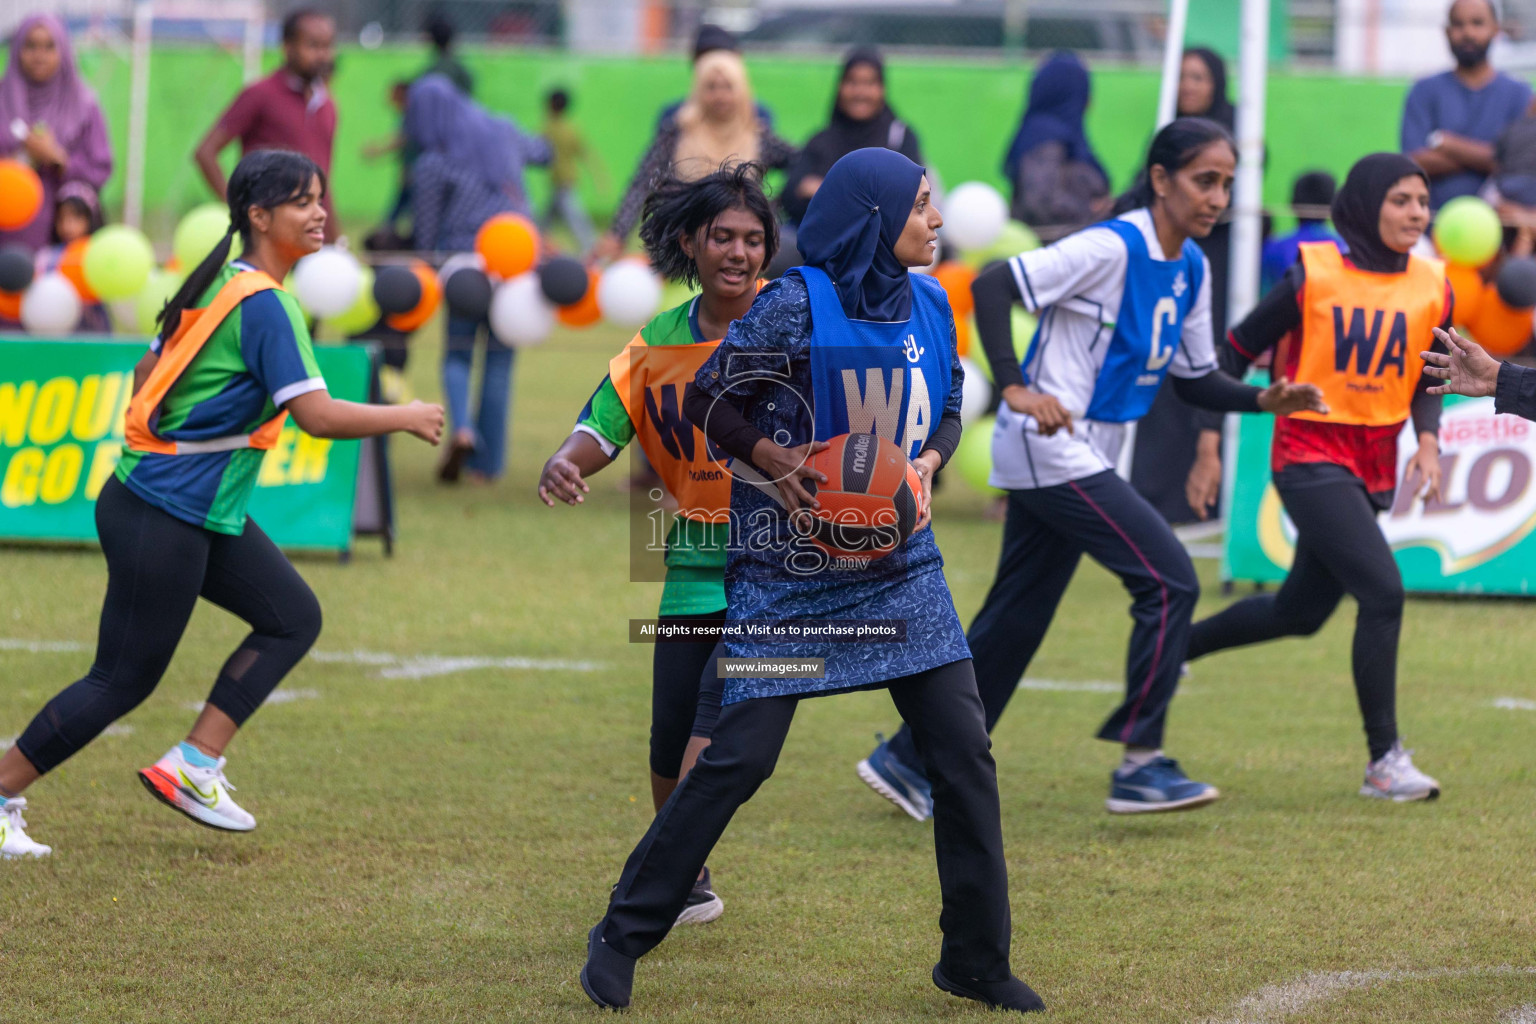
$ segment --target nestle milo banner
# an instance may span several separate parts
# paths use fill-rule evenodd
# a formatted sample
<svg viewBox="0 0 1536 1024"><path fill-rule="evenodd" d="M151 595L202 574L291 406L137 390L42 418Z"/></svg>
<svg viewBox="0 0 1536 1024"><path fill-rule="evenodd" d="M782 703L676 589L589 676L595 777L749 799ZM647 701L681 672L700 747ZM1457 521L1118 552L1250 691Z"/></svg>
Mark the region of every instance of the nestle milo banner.
<svg viewBox="0 0 1536 1024"><path fill-rule="evenodd" d="M114 471L121 451L125 410L132 391L133 367L146 350L143 343L0 338L0 539L95 541L94 499ZM280 547L346 550L350 546L360 442L315 439L288 421L276 446L266 454L249 511ZM319 346L315 354L332 396L366 402L370 369L368 350L360 346Z"/></svg>
<svg viewBox="0 0 1536 1024"><path fill-rule="evenodd" d="M1493 399L1449 399L1445 407L1440 432L1443 497L1440 501L1416 499L1410 491L1399 487L1394 507L1378 519L1411 591L1521 595L1536 592L1536 489L1532 482L1536 461L1536 424L1508 415L1495 415ZM1270 480L1271 417L1244 416L1240 418L1238 449L1222 573L1224 579L1261 582L1281 581L1292 562L1296 533ZM1400 437L1398 480L1418 444L1410 423Z"/></svg>

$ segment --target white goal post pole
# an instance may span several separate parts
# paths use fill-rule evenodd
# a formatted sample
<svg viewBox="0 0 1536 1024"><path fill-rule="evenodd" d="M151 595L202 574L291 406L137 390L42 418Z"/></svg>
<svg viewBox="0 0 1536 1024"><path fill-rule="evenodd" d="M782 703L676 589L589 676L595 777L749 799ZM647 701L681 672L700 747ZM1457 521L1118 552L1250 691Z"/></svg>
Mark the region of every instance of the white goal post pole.
<svg viewBox="0 0 1536 1024"><path fill-rule="evenodd" d="M133 7L131 57L130 98L124 204L124 222L131 226L140 228L143 219L147 134L148 94L150 68L153 7L151 0L135 0Z"/></svg>

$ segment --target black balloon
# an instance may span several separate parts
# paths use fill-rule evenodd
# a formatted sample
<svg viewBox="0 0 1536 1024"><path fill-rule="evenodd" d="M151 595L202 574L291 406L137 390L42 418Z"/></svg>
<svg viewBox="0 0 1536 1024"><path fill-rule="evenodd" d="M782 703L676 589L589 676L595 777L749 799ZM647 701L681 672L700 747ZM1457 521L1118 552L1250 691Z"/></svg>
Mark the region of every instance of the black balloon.
<svg viewBox="0 0 1536 1024"><path fill-rule="evenodd" d="M422 287L420 279L409 269L399 266L387 266L377 269L373 289L374 298L382 313L388 315L408 312L416 308L422 298Z"/></svg>
<svg viewBox="0 0 1536 1024"><path fill-rule="evenodd" d="M538 268L541 290L550 303L557 306L565 306L579 302L585 297L589 284L589 277L582 263L570 257L556 256L544 261Z"/></svg>
<svg viewBox="0 0 1536 1024"><path fill-rule="evenodd" d="M492 298L493 288L487 274L471 266L464 266L452 273L444 284L444 300L453 316L479 321L487 316Z"/></svg>
<svg viewBox="0 0 1536 1024"><path fill-rule="evenodd" d="M802 265L803 260L797 248L796 232L792 226L785 224L780 227L779 248L771 262L764 269L761 276L766 279L775 279L781 276L789 269Z"/></svg>
<svg viewBox="0 0 1536 1024"><path fill-rule="evenodd" d="M0 251L0 291L15 293L23 291L31 284L34 274L34 261L29 251L23 247L11 246Z"/></svg>
<svg viewBox="0 0 1536 1024"><path fill-rule="evenodd" d="M1496 285L1499 296L1509 306L1516 309L1528 309L1536 306L1536 259L1528 258L1508 259L1499 271L1496 280Z"/></svg>

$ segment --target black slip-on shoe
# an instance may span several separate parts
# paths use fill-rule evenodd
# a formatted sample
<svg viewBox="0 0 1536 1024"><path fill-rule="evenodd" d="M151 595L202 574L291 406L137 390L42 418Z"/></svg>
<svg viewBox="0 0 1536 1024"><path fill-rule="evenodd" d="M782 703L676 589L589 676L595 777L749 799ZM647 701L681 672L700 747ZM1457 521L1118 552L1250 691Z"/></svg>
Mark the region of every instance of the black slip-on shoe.
<svg viewBox="0 0 1536 1024"><path fill-rule="evenodd" d="M585 993L600 1008L617 1011L629 1006L636 960L620 953L608 946L599 935L604 922L600 921L589 933L587 959L580 973L580 982Z"/></svg>
<svg viewBox="0 0 1536 1024"><path fill-rule="evenodd" d="M942 964L936 964L932 972L933 981L938 988L953 995L983 1003L993 1009L1020 1012L1044 1012L1047 1006L1028 984L1015 977L999 982L989 982L967 979L963 984L955 981L945 973Z"/></svg>

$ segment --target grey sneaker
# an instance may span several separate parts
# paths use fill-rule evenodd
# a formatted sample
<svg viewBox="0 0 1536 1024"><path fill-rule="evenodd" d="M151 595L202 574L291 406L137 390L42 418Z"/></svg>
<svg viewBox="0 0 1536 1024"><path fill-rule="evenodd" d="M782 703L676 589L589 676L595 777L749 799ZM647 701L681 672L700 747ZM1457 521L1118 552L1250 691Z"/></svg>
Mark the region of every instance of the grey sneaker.
<svg viewBox="0 0 1536 1024"><path fill-rule="evenodd" d="M723 901L712 889L712 883L708 867L705 866L702 877L695 882L684 908L675 921L676 925L709 923L719 918L723 913L724 906Z"/></svg>
<svg viewBox="0 0 1536 1024"><path fill-rule="evenodd" d="M1360 795L1399 802L1433 799L1440 794L1440 783L1417 769L1411 758L1413 751L1404 749L1400 740L1378 760L1368 764Z"/></svg>

